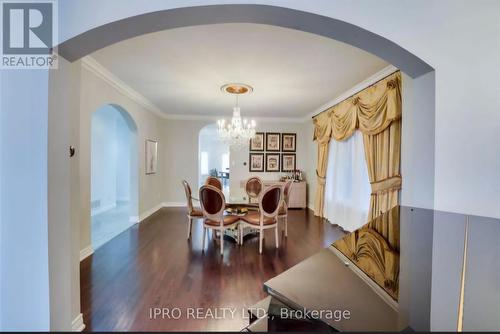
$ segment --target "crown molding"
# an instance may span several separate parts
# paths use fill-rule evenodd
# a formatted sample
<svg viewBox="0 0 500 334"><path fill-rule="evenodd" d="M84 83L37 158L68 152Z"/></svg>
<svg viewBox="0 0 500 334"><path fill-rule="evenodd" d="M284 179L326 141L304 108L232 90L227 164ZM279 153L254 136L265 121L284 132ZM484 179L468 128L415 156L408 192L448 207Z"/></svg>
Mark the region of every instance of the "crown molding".
<svg viewBox="0 0 500 334"><path fill-rule="evenodd" d="M90 71L97 76L113 87L118 91L143 107L147 110L153 113L162 118L165 118L165 113L145 97L116 76L91 56L85 56L82 60L83 67Z"/></svg>
<svg viewBox="0 0 500 334"><path fill-rule="evenodd" d="M163 117L166 119L175 120L180 120L203 121L216 121L223 118L228 118L231 116L225 115L191 115L171 114L167 114ZM252 119L258 122L262 121L263 122L277 122L298 123L303 123L305 118L301 117L254 117L248 116L247 119Z"/></svg>
<svg viewBox="0 0 500 334"><path fill-rule="evenodd" d="M225 116L221 115L196 115L174 114L169 114L164 112L144 96L131 87L106 68L91 56L85 56L82 60L83 67L87 69L113 87L118 91L143 107L149 111L164 119L177 120L210 121L215 121ZM275 122L286 122L301 123L305 120L301 117L253 117L256 121Z"/></svg>
<svg viewBox="0 0 500 334"><path fill-rule="evenodd" d="M303 121L310 120L314 116L339 103L359 92L380 80L395 72L400 69L392 65L389 65L351 88L337 97L322 105L309 114Z"/></svg>
<svg viewBox="0 0 500 334"><path fill-rule="evenodd" d="M131 87L107 69L91 56L86 56L82 58L82 66L87 69L109 84L121 93L137 103L149 111L164 119L175 120L210 121L215 121L221 118L228 117L221 115L199 115L169 114L164 112L144 96ZM322 105L305 117L248 117L258 121L271 122L303 123L310 120L315 115L342 101L360 91L398 70L395 66L389 65L353 87L334 99Z"/></svg>

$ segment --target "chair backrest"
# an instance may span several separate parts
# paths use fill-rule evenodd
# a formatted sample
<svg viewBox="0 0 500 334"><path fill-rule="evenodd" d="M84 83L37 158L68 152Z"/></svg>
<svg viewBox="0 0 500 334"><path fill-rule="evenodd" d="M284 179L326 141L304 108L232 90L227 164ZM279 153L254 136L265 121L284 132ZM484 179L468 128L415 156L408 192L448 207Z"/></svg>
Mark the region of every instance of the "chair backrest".
<svg viewBox="0 0 500 334"><path fill-rule="evenodd" d="M208 176L205 182L205 185L210 185L215 187L220 190L222 190L222 184L220 180L216 177L212 176Z"/></svg>
<svg viewBox="0 0 500 334"><path fill-rule="evenodd" d="M291 180L287 180L283 188L283 197L284 201L288 207L289 201L289 196L293 183L293 181Z"/></svg>
<svg viewBox="0 0 500 334"><path fill-rule="evenodd" d="M212 220L222 222L225 205L225 199L224 195L221 190L213 186L209 185L205 185L200 188L199 193L199 199L200 203L203 213L204 217Z"/></svg>
<svg viewBox="0 0 500 334"><path fill-rule="evenodd" d="M192 213L194 209L193 207L192 198L192 193L191 188L189 184L186 180L183 180L182 182L184 189L186 197L187 203L188 213Z"/></svg>
<svg viewBox="0 0 500 334"><path fill-rule="evenodd" d="M282 199L282 187L279 185L273 185L264 190L261 195L259 199L259 208L262 215L268 217L276 217L278 213L280 203Z"/></svg>
<svg viewBox="0 0 500 334"><path fill-rule="evenodd" d="M263 188L263 184L260 178L258 177L250 177L246 182L245 186L245 190L249 198L258 198Z"/></svg>

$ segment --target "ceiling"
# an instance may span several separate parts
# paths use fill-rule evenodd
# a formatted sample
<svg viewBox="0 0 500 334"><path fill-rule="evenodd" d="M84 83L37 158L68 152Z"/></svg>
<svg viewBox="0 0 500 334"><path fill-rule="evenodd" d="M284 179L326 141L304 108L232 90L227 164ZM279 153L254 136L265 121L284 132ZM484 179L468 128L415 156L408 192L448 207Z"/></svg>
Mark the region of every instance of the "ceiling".
<svg viewBox="0 0 500 334"><path fill-rule="evenodd" d="M180 28L153 33L130 39L110 46L93 53L92 57L116 76L145 97L165 114L190 117L231 115L235 97L222 92L219 87L230 82L242 82L254 87L253 93L239 97L243 117L302 118L388 65L385 61L361 50L340 42L316 35L286 28L256 24L230 23Z"/></svg>

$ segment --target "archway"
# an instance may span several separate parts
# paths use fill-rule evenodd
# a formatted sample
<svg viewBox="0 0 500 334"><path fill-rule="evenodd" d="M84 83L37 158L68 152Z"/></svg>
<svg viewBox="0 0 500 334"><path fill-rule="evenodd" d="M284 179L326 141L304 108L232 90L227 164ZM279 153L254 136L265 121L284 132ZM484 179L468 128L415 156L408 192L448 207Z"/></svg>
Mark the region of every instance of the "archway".
<svg viewBox="0 0 500 334"><path fill-rule="evenodd" d="M178 27L216 23L234 22L257 23L267 24L306 31L341 41L363 49L380 57L395 65L410 76L416 78L433 71L432 67L417 57L391 41L369 31L352 24L332 18L286 8L258 5L216 5L162 10L130 17L95 27L59 45L59 54L70 61L75 61L94 51L125 39L156 31ZM422 100L416 91L413 96L414 100L425 101L425 105L429 107L425 115L430 121L422 125L428 129L432 129L428 145L432 150L421 150L414 155L415 160L426 161L430 172L428 178L430 184L434 184L433 174L434 164L434 99L427 96ZM434 92L434 77L432 73L429 81L420 81L420 87L429 82L426 86ZM426 191L432 192L428 198L433 199L433 187L428 187Z"/></svg>
<svg viewBox="0 0 500 334"><path fill-rule="evenodd" d="M373 54L396 66L409 75L415 78L432 71L434 69L424 61L395 43L381 36L353 24L329 17L289 8L268 5L248 4L225 4L221 5L197 6L169 9L150 12L111 22L91 29L62 43L58 46L59 52L63 57L72 62L100 49L123 40L149 33L163 30L190 26L223 23L256 23L272 25L308 32L337 40L364 50Z"/></svg>
<svg viewBox="0 0 500 334"><path fill-rule="evenodd" d="M91 116L91 240L94 251L98 248L137 222L138 185L137 142L137 127L131 116L122 107L112 104L107 104L97 109Z"/></svg>
<svg viewBox="0 0 500 334"><path fill-rule="evenodd" d="M229 190L230 164L230 148L228 144L219 140L217 136L217 129L215 124L208 124L199 131L198 160L198 180L200 187L208 176L215 176L221 178L223 184L224 190Z"/></svg>

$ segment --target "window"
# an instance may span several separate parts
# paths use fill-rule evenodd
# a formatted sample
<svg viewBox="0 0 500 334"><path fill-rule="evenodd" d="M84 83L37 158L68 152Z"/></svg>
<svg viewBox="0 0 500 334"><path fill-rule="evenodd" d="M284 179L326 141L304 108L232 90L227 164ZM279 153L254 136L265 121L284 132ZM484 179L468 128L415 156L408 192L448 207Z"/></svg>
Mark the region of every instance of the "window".
<svg viewBox="0 0 500 334"><path fill-rule="evenodd" d="M222 156L222 162L221 167L222 165L222 170L223 172L227 172L229 169L229 163L230 165L229 158L229 153L224 153Z"/></svg>
<svg viewBox="0 0 500 334"><path fill-rule="evenodd" d="M339 142L332 139L330 142L327 172L325 190L325 214L329 221L339 225L346 231L352 231L359 228L367 222L371 190L364 153L363 136L361 132L357 131L348 140Z"/></svg>
<svg viewBox="0 0 500 334"><path fill-rule="evenodd" d="M209 171L208 162L208 152L201 152L200 163L200 169L201 175L208 175Z"/></svg>

